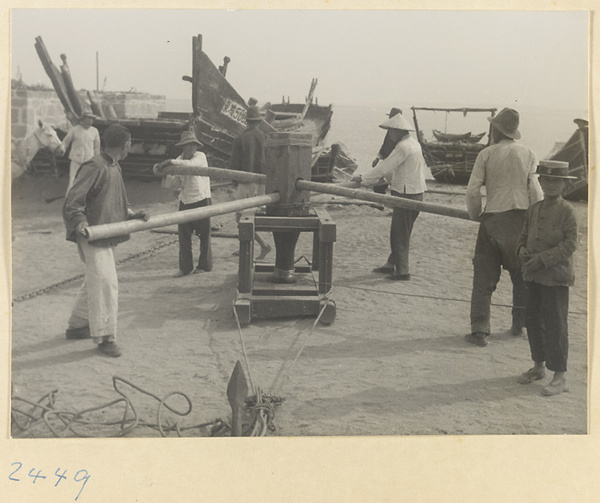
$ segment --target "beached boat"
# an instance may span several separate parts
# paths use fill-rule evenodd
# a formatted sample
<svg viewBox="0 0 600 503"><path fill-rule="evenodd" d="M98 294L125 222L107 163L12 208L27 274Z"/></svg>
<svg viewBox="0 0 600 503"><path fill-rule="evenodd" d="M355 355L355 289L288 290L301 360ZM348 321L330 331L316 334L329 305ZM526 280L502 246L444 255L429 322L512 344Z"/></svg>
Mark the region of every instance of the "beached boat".
<svg viewBox="0 0 600 503"><path fill-rule="evenodd" d="M43 65L72 124L76 124L82 110L92 110L99 118L93 123L101 135L110 124L121 123L132 132L132 146L129 156L121 163L124 177L153 178L152 167L155 163L178 156L179 150L175 145L183 131L193 130L202 143L210 165L216 167L227 167L230 158L234 139L242 133L246 126L245 116L252 97L245 101L226 79L226 72L230 59L226 57L222 66L216 67L202 49L202 35L193 38L192 76L182 76L183 80L191 83L192 113L168 112L159 112L157 118L147 119L118 117L110 103L104 103L99 95L88 92L86 101L73 87L72 80L65 56L60 70L54 66L40 36L36 38L36 48ZM260 108L264 119L259 126L266 132L287 132L310 133L312 140L313 156L312 160L313 174L316 180L331 181L336 166L347 154L341 151L339 160L331 157L331 150L325 152L325 139L330 127L333 111L331 105L319 106L314 96L317 80L313 79L305 102L298 104L285 101L275 104L266 103ZM68 168L66 158L52 159L54 171ZM39 158L33 160L39 167L48 162L48 154L41 153ZM67 133L59 130L59 136L63 137Z"/></svg>
<svg viewBox="0 0 600 503"><path fill-rule="evenodd" d="M463 118L472 113L480 113L491 117L495 116L496 108L447 108L411 107L418 141L421 145L424 157L435 178L440 181L452 183L467 183L475 161L479 152L489 145L489 123L488 127L488 138L486 142L481 142L487 133L474 134L469 131L458 133L443 132L438 129L431 128L433 137L426 138L423 126L422 116L418 117L418 113L444 113L446 118L450 114L460 114Z"/></svg>
<svg viewBox="0 0 600 503"><path fill-rule="evenodd" d="M587 120L581 119L574 119L577 129L566 142L557 144L547 158L550 160L557 160L569 163L569 175L577 177L575 180L567 180L562 194L565 199L574 200L588 200L588 163L589 141L588 137L589 129L589 124Z"/></svg>
<svg viewBox="0 0 600 503"><path fill-rule="evenodd" d="M245 119L249 100L243 99L226 79L226 70L230 60L225 57L223 66L217 68L202 49L202 35L193 37L193 54L192 77L183 76L183 79L192 83L192 105L194 117L193 127L197 136L207 147L207 152L211 154L215 160L215 165L226 164L230 156L233 140L243 132L246 126ZM313 96L318 80L313 78L305 103L291 103L284 100L280 103L266 103L260 108L264 119L260 126L265 132L289 132L308 133L312 136L313 167L325 147L324 141L329 130L333 111L331 106L319 106Z"/></svg>

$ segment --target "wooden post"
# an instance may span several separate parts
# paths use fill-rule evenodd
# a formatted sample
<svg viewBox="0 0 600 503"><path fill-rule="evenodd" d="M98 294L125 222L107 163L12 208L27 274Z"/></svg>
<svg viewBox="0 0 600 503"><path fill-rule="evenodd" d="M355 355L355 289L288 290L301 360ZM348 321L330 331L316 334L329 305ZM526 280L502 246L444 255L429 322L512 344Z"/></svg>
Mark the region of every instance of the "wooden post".
<svg viewBox="0 0 600 503"><path fill-rule="evenodd" d="M318 255L319 289L318 287L319 294L325 294L330 290L332 281L333 271L333 244L336 240L336 226L326 210L321 208L315 211L319 220L319 248Z"/></svg>
<svg viewBox="0 0 600 503"><path fill-rule="evenodd" d="M252 292L253 276L253 261L254 239L255 228L254 215L250 216L241 216L238 226L238 238L240 243L239 256L238 288L238 292L242 294L248 294Z"/></svg>
<svg viewBox="0 0 600 503"><path fill-rule="evenodd" d="M311 267L313 271L318 271L319 267L319 252L320 246L319 235L319 231L315 231L313 234L313 238L312 261L312 267Z"/></svg>

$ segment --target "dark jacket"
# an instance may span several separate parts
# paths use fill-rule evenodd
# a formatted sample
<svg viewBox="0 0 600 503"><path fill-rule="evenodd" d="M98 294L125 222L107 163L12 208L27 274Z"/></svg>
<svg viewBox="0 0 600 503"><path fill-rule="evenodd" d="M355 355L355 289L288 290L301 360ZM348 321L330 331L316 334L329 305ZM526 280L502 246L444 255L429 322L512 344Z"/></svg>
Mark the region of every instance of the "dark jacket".
<svg viewBox="0 0 600 503"><path fill-rule="evenodd" d="M577 248L578 240L577 222L574 211L571 205L560 197L555 200L543 200L533 204L526 211L524 227L517 243L517 252L521 246L525 246L529 255L539 254L544 266L533 273L523 275L525 280L548 286L571 286L574 282L573 254Z"/></svg>
<svg viewBox="0 0 600 503"><path fill-rule="evenodd" d="M266 174L265 148L266 136L261 130L256 127L248 127L240 136L234 140L230 162L230 169L257 173Z"/></svg>
<svg viewBox="0 0 600 503"><path fill-rule="evenodd" d="M101 153L82 165L78 171L72 187L67 193L63 207L63 217L66 228L66 240L76 242L76 228L79 223L84 222L89 226L113 223L128 220L128 210L129 206L119 164L105 153ZM90 242L93 246L112 246L125 241L129 239L129 234Z"/></svg>

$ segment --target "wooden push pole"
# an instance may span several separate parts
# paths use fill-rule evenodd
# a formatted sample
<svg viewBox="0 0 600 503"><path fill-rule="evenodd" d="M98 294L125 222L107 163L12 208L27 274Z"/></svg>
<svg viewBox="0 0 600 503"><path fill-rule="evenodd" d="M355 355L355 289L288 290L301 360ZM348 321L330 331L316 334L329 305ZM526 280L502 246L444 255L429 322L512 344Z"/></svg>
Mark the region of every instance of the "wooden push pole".
<svg viewBox="0 0 600 503"><path fill-rule="evenodd" d="M369 201L382 204L389 207L397 207L441 215L460 219L471 220L467 211L455 208L434 204L422 202L400 197L377 194L366 190L345 187L341 187L334 184L320 183L307 181L299 178L296 182L296 188L300 190L308 190L321 193L338 195L354 199Z"/></svg>
<svg viewBox="0 0 600 503"><path fill-rule="evenodd" d="M108 224L87 227L88 241L93 241L118 236L130 234L130 233L162 227L174 224L179 224L215 216L270 204L276 204L280 199L280 195L277 193L237 200L225 203L187 210L159 215L152 217L146 221L138 220L130 220Z"/></svg>
<svg viewBox="0 0 600 503"><path fill-rule="evenodd" d="M267 177L263 174L220 168L210 167L193 167L169 165L162 170L162 174L177 175L207 176L213 179L228 180L243 183L257 183L266 184Z"/></svg>

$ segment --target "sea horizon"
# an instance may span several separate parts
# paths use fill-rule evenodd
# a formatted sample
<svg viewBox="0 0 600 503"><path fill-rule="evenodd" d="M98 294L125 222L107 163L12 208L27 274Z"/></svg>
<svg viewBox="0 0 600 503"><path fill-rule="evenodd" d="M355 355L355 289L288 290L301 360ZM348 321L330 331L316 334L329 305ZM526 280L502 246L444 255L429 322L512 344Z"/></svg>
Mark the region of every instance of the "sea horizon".
<svg viewBox="0 0 600 503"><path fill-rule="evenodd" d="M378 151L384 136L384 131L378 127L386 119L390 108L394 106L402 109L405 116L413 123L413 113L411 106L443 108L464 108L455 107L450 104L424 104L412 105L399 102L388 105L354 105L332 104L333 112L331 127L325 142L327 146L337 142L343 144L347 153L354 158L361 169L369 168ZM553 151L557 143L565 143L577 129L574 119L588 117L587 110L573 110L526 105L520 106L514 105L521 117L520 130L522 136L519 142L533 149L539 159L544 159ZM489 131L488 114L471 113L462 127L471 127L473 134ZM191 99L166 98L166 111L191 112ZM440 131L447 125L447 132L460 133L465 131L452 129L452 127L461 127L460 123L453 124L450 120L446 125L445 114L437 113ZM431 136L431 128L436 126L434 122L428 122L425 118L421 119L419 114L419 124L426 137ZM504 105L479 106L470 104L469 108L496 108L498 112ZM463 114L454 113L452 119Z"/></svg>

